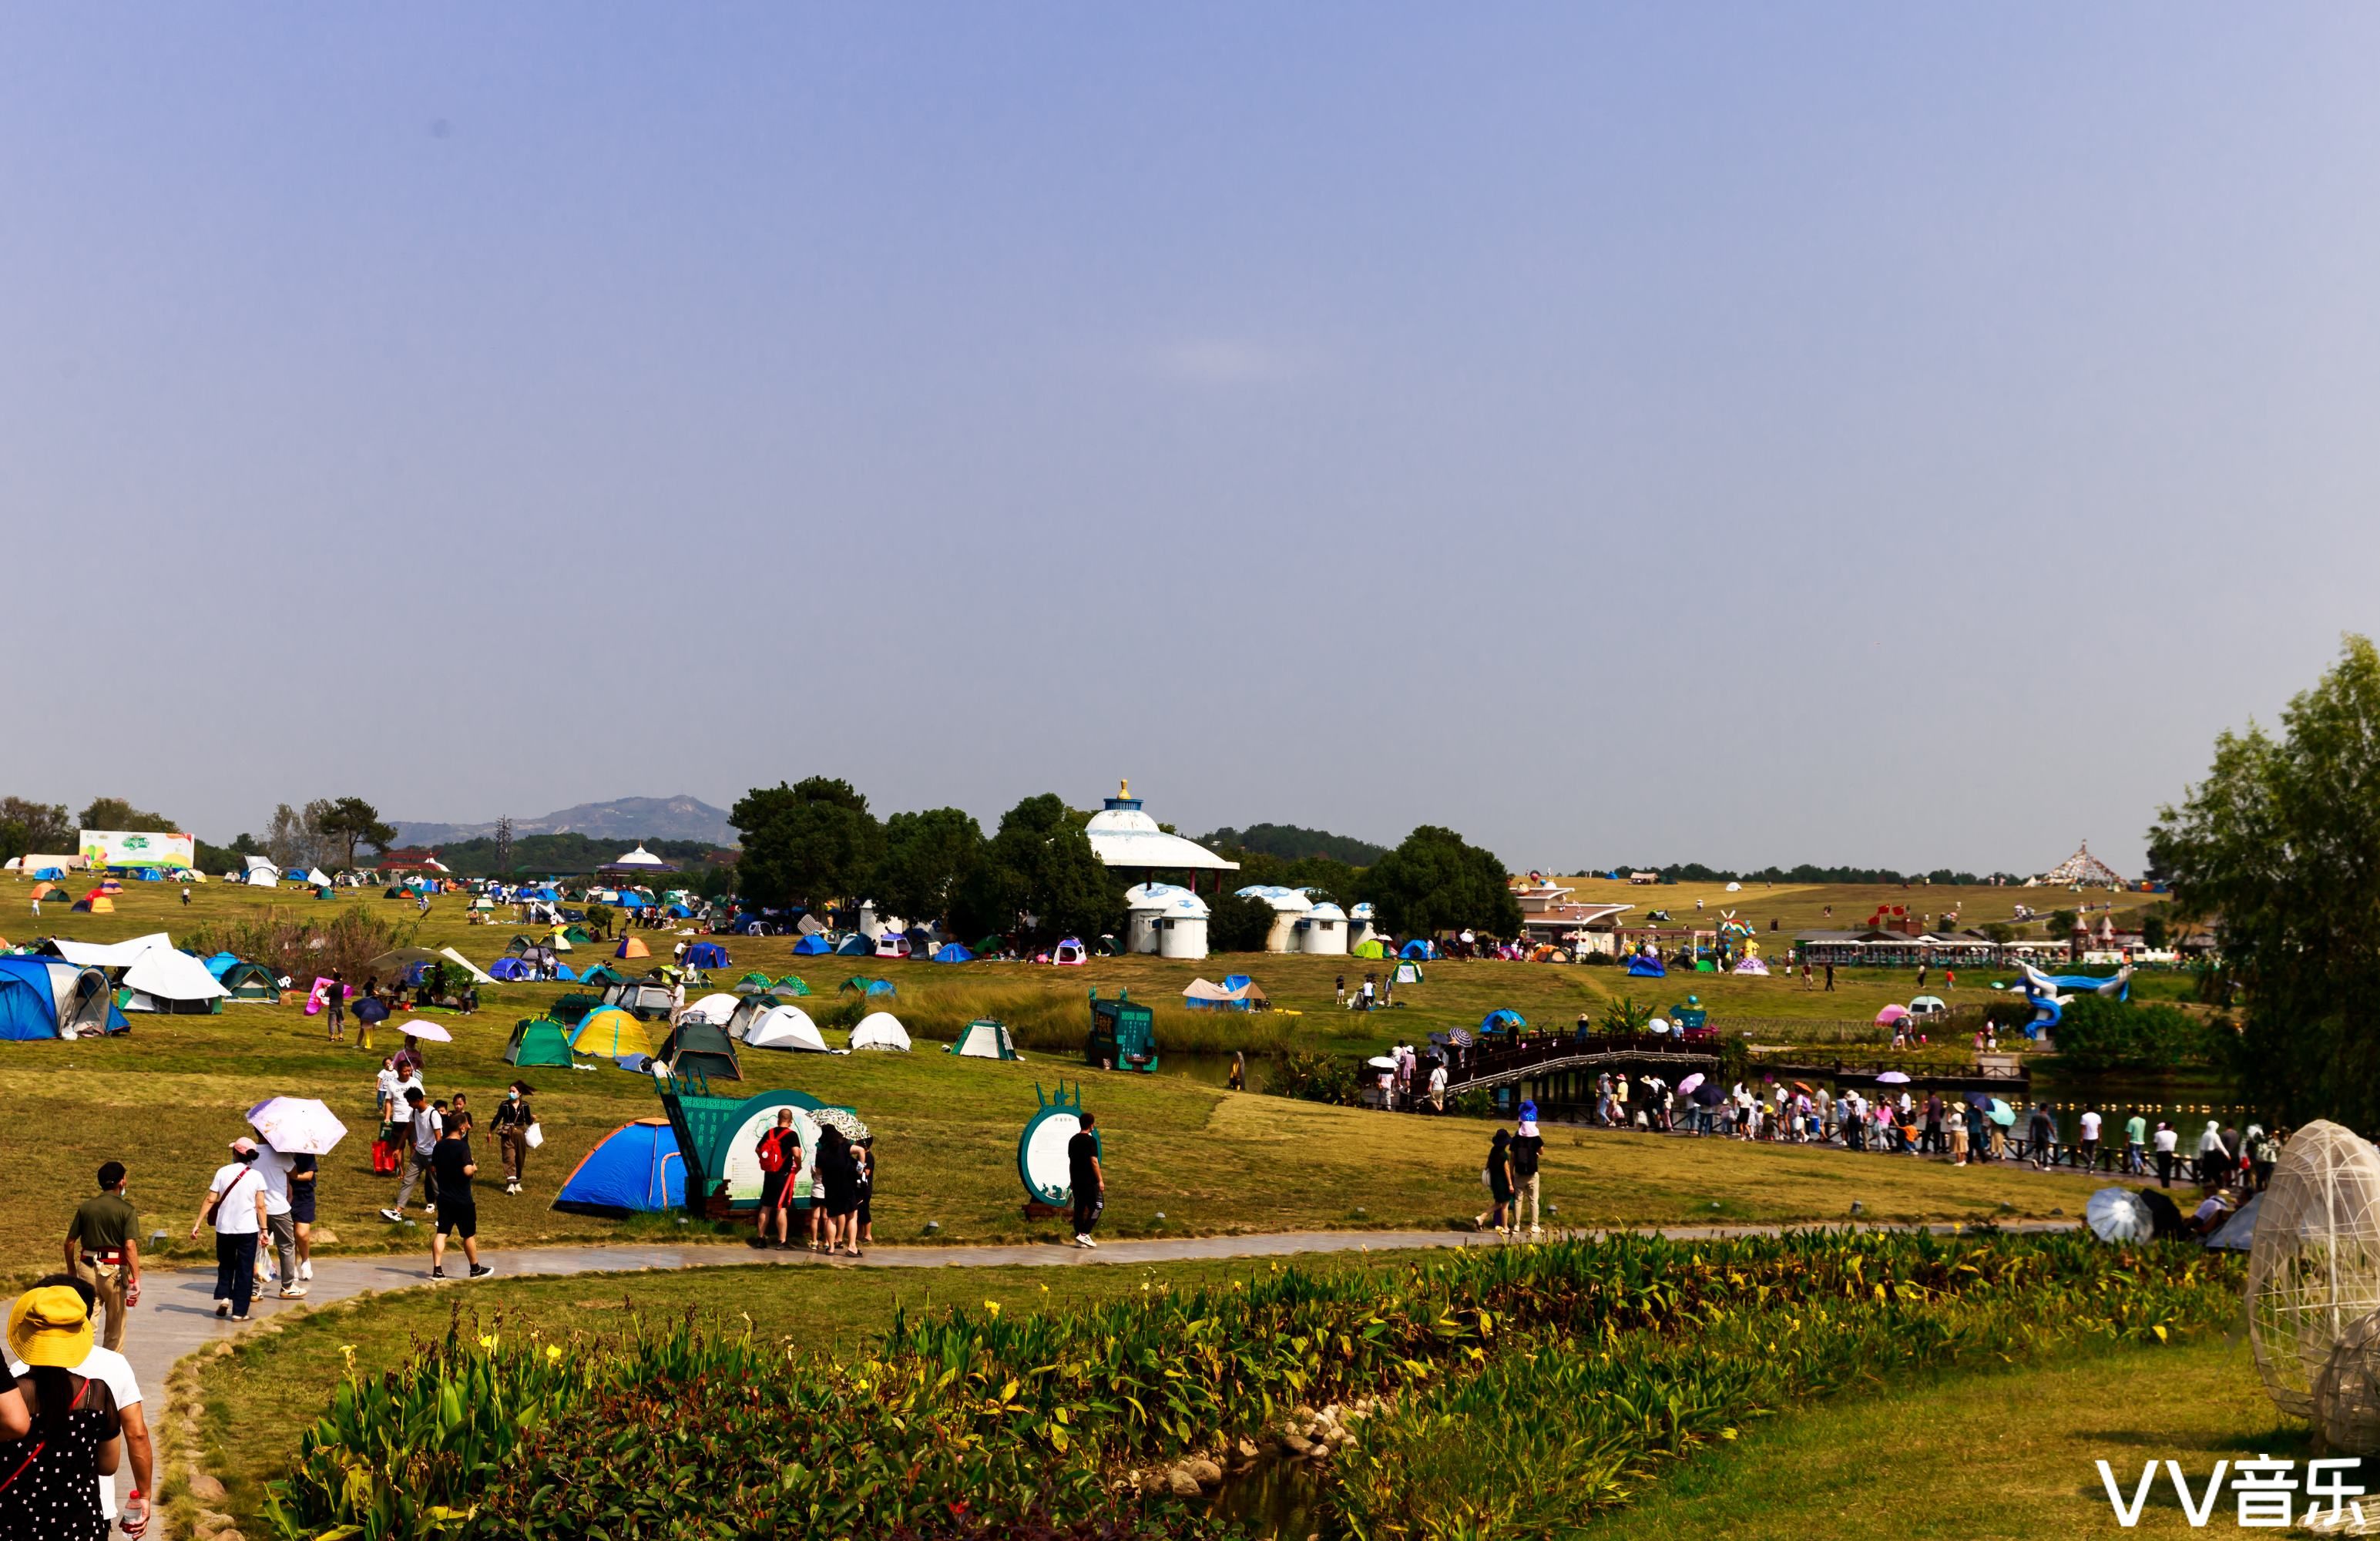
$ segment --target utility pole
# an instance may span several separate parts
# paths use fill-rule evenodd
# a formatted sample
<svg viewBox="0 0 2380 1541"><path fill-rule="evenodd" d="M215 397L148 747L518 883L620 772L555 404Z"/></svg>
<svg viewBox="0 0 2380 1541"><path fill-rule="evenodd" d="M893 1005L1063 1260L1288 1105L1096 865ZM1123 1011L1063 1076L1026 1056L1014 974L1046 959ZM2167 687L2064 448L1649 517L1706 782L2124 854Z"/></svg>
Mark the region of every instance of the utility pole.
<svg viewBox="0 0 2380 1541"><path fill-rule="evenodd" d="M496 870L508 877L512 870L512 854L513 833L512 821L508 816L501 816L497 823L495 835L496 850Z"/></svg>

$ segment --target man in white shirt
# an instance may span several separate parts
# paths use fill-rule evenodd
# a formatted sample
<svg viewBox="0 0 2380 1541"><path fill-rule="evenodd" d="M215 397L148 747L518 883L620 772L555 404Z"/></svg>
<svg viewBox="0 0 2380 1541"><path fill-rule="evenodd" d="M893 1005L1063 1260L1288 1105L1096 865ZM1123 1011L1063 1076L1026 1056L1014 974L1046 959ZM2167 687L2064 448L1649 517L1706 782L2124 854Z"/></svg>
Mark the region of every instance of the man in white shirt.
<svg viewBox="0 0 2380 1541"><path fill-rule="evenodd" d="M138 1537L146 1524L146 1499L153 1491L153 1451L138 1378L123 1353L94 1344L80 1362L67 1367L70 1374L105 1385L119 1413L124 1452L130 1467L133 1486L128 1498L144 1500L138 1524L128 1511L122 1527L126 1535ZM87 1281L69 1274L57 1274L38 1280L33 1288L73 1287L89 1304L96 1297ZM115 1514L113 1477L100 1478L104 1508L112 1518ZM28 1376L30 1367L11 1353L2 1356L12 1378Z"/></svg>
<svg viewBox="0 0 2380 1541"><path fill-rule="evenodd" d="M418 1080L409 1081L404 1092L407 1112L406 1122L407 1147L404 1172L394 1207L380 1211L382 1218L394 1223L402 1222L404 1207L409 1201L418 1182L425 1184L426 1207L434 1214L436 1204L435 1178L430 1160L443 1132L443 1119L430 1105Z"/></svg>
<svg viewBox="0 0 2380 1541"><path fill-rule="evenodd" d="M296 1224L289 1195L289 1160L268 1144L261 1147L254 1167L265 1184L266 1212L265 1234L269 1235L280 1279L279 1298L300 1298L308 1292L298 1272Z"/></svg>
<svg viewBox="0 0 2380 1541"><path fill-rule="evenodd" d="M1444 1111L1448 1075L1446 1065L1442 1060L1434 1064L1427 1083L1430 1100L1434 1110L1441 1113Z"/></svg>
<svg viewBox="0 0 2380 1541"><path fill-rule="evenodd" d="M2166 1121L2160 1121L2154 1136L2154 1147L2161 1188L2169 1188L2178 1148L2178 1133Z"/></svg>
<svg viewBox="0 0 2380 1541"><path fill-rule="evenodd" d="M2087 1171L2095 1169L2103 1122L2102 1115L2093 1107L2087 1107L2080 1121L2080 1138L2082 1169Z"/></svg>
<svg viewBox="0 0 2380 1541"><path fill-rule="evenodd" d="M190 1240L197 1240L203 1226L212 1220L216 1232L217 1274L214 1301L217 1316L247 1322L254 1292L257 1249L267 1218L265 1186L254 1165L260 1147L244 1137L231 1143L234 1160L218 1169L210 1183L208 1198L189 1232Z"/></svg>

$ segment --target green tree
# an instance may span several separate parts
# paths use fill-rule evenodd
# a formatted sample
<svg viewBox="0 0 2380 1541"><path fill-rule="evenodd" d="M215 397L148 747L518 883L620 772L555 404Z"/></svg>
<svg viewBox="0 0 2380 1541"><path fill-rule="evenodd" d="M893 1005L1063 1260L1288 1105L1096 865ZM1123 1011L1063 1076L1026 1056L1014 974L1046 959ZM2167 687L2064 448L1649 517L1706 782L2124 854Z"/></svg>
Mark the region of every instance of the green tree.
<svg viewBox="0 0 2380 1541"><path fill-rule="evenodd" d="M1110 891L1106 870L1092 850L1087 835L1058 795L1046 794L1024 799L1005 814L975 869L960 888L953 918L967 935L1017 930L1032 944L1070 936L1089 937L1114 927L1118 904Z"/></svg>
<svg viewBox="0 0 2380 1541"><path fill-rule="evenodd" d="M1491 853L1471 845L1451 830L1424 825L1413 831L1401 844L1366 870L1357 892L1376 905L1380 921L1393 935L1427 936L1468 928L1500 937L1516 936L1523 927L1520 906L1510 892L1505 866Z"/></svg>
<svg viewBox="0 0 2380 1541"><path fill-rule="evenodd" d="M867 799L842 779L812 777L794 785L752 789L730 809L730 822L741 832L743 851L737 868L738 888L745 900L770 907L799 904L819 907L855 895L875 871L883 851L883 829L868 808Z"/></svg>
<svg viewBox="0 0 2380 1541"><path fill-rule="evenodd" d="M1209 897L1208 946L1213 953L1262 952L1275 914L1271 905L1261 899L1226 892Z"/></svg>
<svg viewBox="0 0 2380 1541"><path fill-rule="evenodd" d="M95 797L79 816L79 829L179 832L180 825L160 814L140 810L124 799L116 797Z"/></svg>
<svg viewBox="0 0 2380 1541"><path fill-rule="evenodd" d="M321 836L344 847L346 867L354 868L358 845L365 843L384 851L398 838L396 829L382 819L375 806L361 797L348 796L333 800L317 823Z"/></svg>
<svg viewBox="0 0 2380 1541"><path fill-rule="evenodd" d="M2172 909L2186 919L2220 918L2224 972L2245 991L2240 1057L2249 1095L2289 1124L2324 1116L2364 1131L2380 1122L2380 937L2373 917L2380 912L2380 653L2366 637L2350 636L2336 667L2285 709L2277 740L2256 726L2218 736L2210 770L2178 807L2164 807L2150 832L2150 859L2172 880Z"/></svg>
<svg viewBox="0 0 2380 1541"><path fill-rule="evenodd" d="M50 855L71 855L77 850L78 830L65 805L46 805L12 795L0 798L0 860L30 854Z"/></svg>
<svg viewBox="0 0 2380 1541"><path fill-rule="evenodd" d="M885 912L916 922L941 922L949 916L954 895L983 856L985 840L976 819L962 810L948 807L892 815L884 825L883 855L871 883L873 896Z"/></svg>

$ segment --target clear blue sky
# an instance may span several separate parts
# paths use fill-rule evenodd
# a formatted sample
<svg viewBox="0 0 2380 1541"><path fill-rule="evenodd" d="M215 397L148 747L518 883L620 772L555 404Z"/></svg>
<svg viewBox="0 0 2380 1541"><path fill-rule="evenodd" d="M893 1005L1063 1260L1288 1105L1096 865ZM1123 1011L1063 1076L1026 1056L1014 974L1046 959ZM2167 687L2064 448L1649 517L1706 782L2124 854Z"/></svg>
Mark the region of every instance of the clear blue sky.
<svg viewBox="0 0 2380 1541"><path fill-rule="evenodd" d="M1634 859L2042 868L2082 837L2130 866L2154 807L2203 770L2216 730L2271 715L2373 617L2380 485L2380 13L2356 6L2051 6L644 7L16 7L0 19L0 488L16 650L0 789L73 802L113 792L225 840L283 801L360 792L397 818L475 819L631 793L709 797L819 770L851 777L884 809L957 803L987 817L1040 789L1087 805L1128 772L1160 816L1191 827L1282 819L1390 840L1419 820L1457 826L1519 866Z"/></svg>

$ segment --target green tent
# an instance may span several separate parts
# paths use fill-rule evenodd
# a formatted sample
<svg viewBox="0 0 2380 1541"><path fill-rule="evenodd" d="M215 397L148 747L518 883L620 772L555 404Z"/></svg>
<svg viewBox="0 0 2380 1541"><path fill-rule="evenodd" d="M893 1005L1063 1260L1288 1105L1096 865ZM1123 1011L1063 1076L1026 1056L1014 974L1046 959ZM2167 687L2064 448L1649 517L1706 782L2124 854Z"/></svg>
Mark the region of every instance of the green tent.
<svg viewBox="0 0 2380 1541"><path fill-rule="evenodd" d="M272 973L261 965L244 961L230 965L218 980L230 993L230 1000L277 1003L281 998L277 980Z"/></svg>
<svg viewBox="0 0 2380 1541"><path fill-rule="evenodd" d="M766 991L771 989L771 980L765 973L754 971L747 973L738 979L734 988L737 993L755 993Z"/></svg>
<svg viewBox="0 0 2380 1541"><path fill-rule="evenodd" d="M573 924L565 928L561 934L562 938L574 945L591 945L595 940L584 926Z"/></svg>
<svg viewBox="0 0 2380 1541"><path fill-rule="evenodd" d="M603 964L599 964L580 975L579 982L599 987L624 983L627 982L627 977Z"/></svg>
<svg viewBox="0 0 2380 1541"><path fill-rule="evenodd" d="M547 1066L568 1067L573 1063L568 1027L548 1017L516 1020L505 1055L507 1062L518 1066Z"/></svg>
<svg viewBox="0 0 2380 1541"><path fill-rule="evenodd" d="M553 1020L574 1029L592 1012L604 1004L601 996L571 991L560 997L548 1007L547 1013Z"/></svg>
<svg viewBox="0 0 2380 1541"><path fill-rule="evenodd" d="M742 1080L734 1043L722 1027L691 1014L682 1019L664 1040L655 1058L681 1078L697 1070L708 1080Z"/></svg>
<svg viewBox="0 0 2380 1541"><path fill-rule="evenodd" d="M808 996L811 994L810 988L797 976L789 974L775 983L772 989L797 996Z"/></svg>

